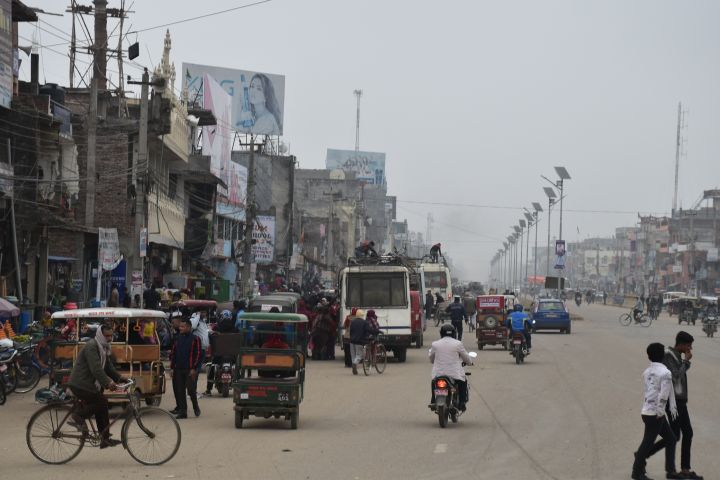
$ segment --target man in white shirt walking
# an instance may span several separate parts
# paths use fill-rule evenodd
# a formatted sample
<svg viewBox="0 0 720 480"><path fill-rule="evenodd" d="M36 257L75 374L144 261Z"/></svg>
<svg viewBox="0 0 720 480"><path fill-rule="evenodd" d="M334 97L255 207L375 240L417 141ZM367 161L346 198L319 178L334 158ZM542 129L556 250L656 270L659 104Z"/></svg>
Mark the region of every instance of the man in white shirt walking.
<svg viewBox="0 0 720 480"><path fill-rule="evenodd" d="M675 463L675 454L676 438L664 413L669 402L669 410L674 418L677 414L672 382L672 375L669 369L662 363L665 355L665 347L659 343L651 343L647 348L647 354L651 364L643 373L644 391L644 401L641 413L644 426L644 435L641 443L635 455L631 478L635 480L651 480L645 473L646 462L658 435L663 438L665 445L665 461L666 479L683 479L682 475L676 472Z"/></svg>

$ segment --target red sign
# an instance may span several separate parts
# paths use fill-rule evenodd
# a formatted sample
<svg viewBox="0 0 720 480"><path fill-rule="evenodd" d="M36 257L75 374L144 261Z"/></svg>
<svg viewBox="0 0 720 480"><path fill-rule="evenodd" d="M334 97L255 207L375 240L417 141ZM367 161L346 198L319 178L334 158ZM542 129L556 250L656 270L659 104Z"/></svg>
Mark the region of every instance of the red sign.
<svg viewBox="0 0 720 480"><path fill-rule="evenodd" d="M489 308L504 308L504 300L505 300L503 296L478 296L476 300L476 306L478 309Z"/></svg>

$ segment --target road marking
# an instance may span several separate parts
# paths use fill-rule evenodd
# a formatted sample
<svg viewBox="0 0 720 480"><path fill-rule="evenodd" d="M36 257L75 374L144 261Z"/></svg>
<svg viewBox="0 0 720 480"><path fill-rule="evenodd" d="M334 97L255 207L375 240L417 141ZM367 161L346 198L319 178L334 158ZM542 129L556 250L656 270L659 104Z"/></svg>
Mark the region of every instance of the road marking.
<svg viewBox="0 0 720 480"><path fill-rule="evenodd" d="M441 443L440 444L436 444L434 452L435 454L446 453L447 451L447 444Z"/></svg>

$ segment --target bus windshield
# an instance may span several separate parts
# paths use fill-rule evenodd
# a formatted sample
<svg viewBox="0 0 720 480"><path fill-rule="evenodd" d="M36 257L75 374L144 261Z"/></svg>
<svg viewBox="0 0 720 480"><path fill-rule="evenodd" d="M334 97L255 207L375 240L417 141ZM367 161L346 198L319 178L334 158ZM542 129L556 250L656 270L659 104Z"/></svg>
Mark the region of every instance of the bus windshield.
<svg viewBox="0 0 720 480"><path fill-rule="evenodd" d="M427 288L447 288L448 284L447 279L447 273L444 271L435 272L431 272L425 271L425 284Z"/></svg>
<svg viewBox="0 0 720 480"><path fill-rule="evenodd" d="M406 274L402 272L382 273L352 273L348 274L345 306L349 308L356 307L406 307L408 303L407 295Z"/></svg>

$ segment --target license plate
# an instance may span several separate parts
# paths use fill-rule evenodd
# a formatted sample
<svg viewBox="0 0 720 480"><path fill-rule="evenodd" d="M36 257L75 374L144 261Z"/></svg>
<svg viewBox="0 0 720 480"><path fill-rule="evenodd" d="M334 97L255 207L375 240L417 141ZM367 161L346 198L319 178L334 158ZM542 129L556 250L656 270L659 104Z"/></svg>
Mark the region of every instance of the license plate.
<svg viewBox="0 0 720 480"><path fill-rule="evenodd" d="M520 345L522 343L521 340L513 340L513 344L516 345Z"/></svg>
<svg viewBox="0 0 720 480"><path fill-rule="evenodd" d="M554 314L547 314L546 313L545 318L558 318L558 315Z"/></svg>
<svg viewBox="0 0 720 480"><path fill-rule="evenodd" d="M434 392L436 396L447 396L448 394L448 390L446 389L435 389Z"/></svg>
<svg viewBox="0 0 720 480"><path fill-rule="evenodd" d="M224 372L221 376L221 380L225 383L230 382L231 380L231 374L225 373Z"/></svg>

